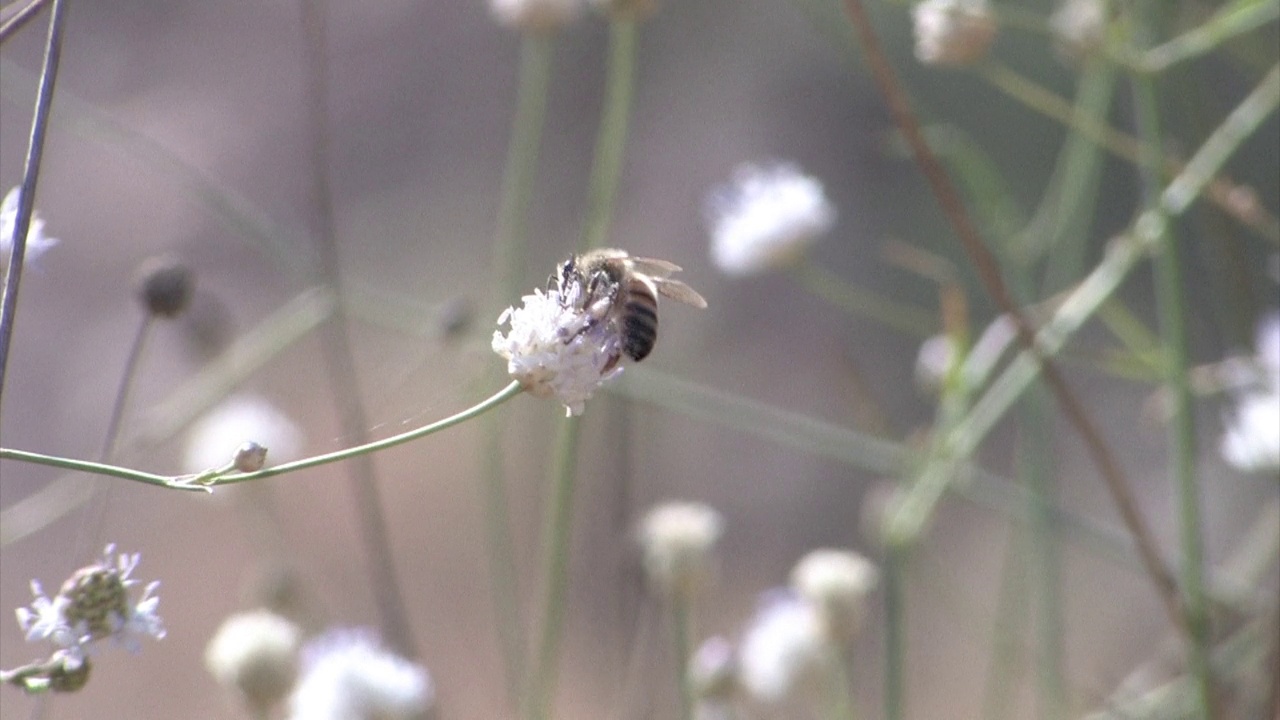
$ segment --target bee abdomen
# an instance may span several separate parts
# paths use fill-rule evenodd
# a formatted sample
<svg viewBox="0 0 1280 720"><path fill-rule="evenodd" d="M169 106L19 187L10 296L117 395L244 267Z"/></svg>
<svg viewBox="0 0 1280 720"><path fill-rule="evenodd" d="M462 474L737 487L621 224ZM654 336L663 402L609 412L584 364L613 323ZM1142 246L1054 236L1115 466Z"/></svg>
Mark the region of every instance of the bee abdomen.
<svg viewBox="0 0 1280 720"><path fill-rule="evenodd" d="M638 296L629 299L625 307L623 328L625 337L624 352L635 361L639 361L646 357L652 350L656 341L658 319L655 299L650 296L635 294Z"/></svg>

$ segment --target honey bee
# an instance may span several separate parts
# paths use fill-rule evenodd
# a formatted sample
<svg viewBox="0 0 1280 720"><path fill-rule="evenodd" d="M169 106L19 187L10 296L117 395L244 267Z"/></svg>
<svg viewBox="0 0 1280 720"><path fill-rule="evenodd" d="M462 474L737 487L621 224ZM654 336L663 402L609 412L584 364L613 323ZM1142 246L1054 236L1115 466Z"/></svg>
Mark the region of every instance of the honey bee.
<svg viewBox="0 0 1280 720"><path fill-rule="evenodd" d="M641 361L651 353L657 338L658 318L657 313L658 295L699 308L707 307L706 300L685 283L669 278L671 274L682 270L679 266L664 260L634 257L623 250L608 248L592 251L566 259L548 280L548 289L557 291L577 308L589 316L588 329L603 323L611 323L621 339L621 351L636 362ZM610 368L618 362L620 356L610 361Z"/></svg>

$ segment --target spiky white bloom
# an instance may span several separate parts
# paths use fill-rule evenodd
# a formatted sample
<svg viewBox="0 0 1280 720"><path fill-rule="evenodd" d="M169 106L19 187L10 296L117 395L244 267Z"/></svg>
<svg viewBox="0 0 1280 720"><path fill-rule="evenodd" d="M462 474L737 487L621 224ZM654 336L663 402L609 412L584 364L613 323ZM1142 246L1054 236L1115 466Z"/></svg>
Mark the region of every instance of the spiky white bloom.
<svg viewBox="0 0 1280 720"><path fill-rule="evenodd" d="M138 652L143 637L162 639L166 633L157 611L159 598L154 594L160 584L157 580L146 585L140 598L134 603L127 590L140 582L130 576L140 561L140 554L123 554L113 557L115 545L108 545L99 561L78 570L67 580L54 598L47 598L37 580L30 583L34 598L30 608L16 609L17 619L29 642L47 640L64 653L68 667L73 668L96 649L98 642L108 638L130 652Z"/></svg>
<svg viewBox="0 0 1280 720"><path fill-rule="evenodd" d="M220 684L240 694L249 706L265 717L267 711L287 695L296 678L301 631L293 622L267 610L256 610L232 615L224 621L206 647L204 656L206 668Z"/></svg>
<svg viewBox="0 0 1280 720"><path fill-rule="evenodd" d="M1274 470L1280 467L1280 313L1275 313L1264 319L1258 326L1254 362L1259 372L1255 389L1239 396L1234 412L1229 414L1220 447L1222 455L1230 464L1244 471Z"/></svg>
<svg viewBox="0 0 1280 720"><path fill-rule="evenodd" d="M853 551L830 549L819 549L809 553L797 563L791 574L791 586L798 594L814 603L821 610L830 639L834 644L850 640L860 627L866 611L866 599L878 583L879 574L875 564Z"/></svg>
<svg viewBox="0 0 1280 720"><path fill-rule="evenodd" d="M7 264L14 240L21 186L16 186L7 193L0 205L0 263ZM33 260L40 254L57 243L57 239L46 236L43 231L45 222L33 211L29 224L25 248L25 260Z"/></svg>
<svg viewBox="0 0 1280 720"><path fill-rule="evenodd" d="M921 63L954 66L971 64L987 54L996 36L997 25L986 0L923 0L912 9L916 57Z"/></svg>
<svg viewBox="0 0 1280 720"><path fill-rule="evenodd" d="M817 605L789 590L773 590L764 595L741 643L739 658L741 682L747 691L758 700L776 703L795 692L803 682L830 661L832 649L827 640L823 619Z"/></svg>
<svg viewBox="0 0 1280 720"><path fill-rule="evenodd" d="M708 576L713 548L723 533L723 518L716 510L705 504L690 502L671 502L657 506L646 514L639 527L638 537L643 553L644 568L650 583L664 592L684 595L694 591Z"/></svg>
<svg viewBox="0 0 1280 720"><path fill-rule="evenodd" d="M253 442L267 449L267 458L270 464L278 464L299 458L304 445L303 433L290 418L265 398L251 394L238 394L230 397L212 409L194 425L187 434L183 465L187 472L196 473L226 465L235 459L240 448L247 442Z"/></svg>
<svg viewBox="0 0 1280 720"><path fill-rule="evenodd" d="M421 720L426 717L434 702L434 684L425 669L384 649L368 631L340 629L331 631L310 641L303 649L303 673L290 696L288 717L292 720Z"/></svg>
<svg viewBox="0 0 1280 720"><path fill-rule="evenodd" d="M1101 46L1105 39L1108 12L1105 0L1063 0L1050 18L1050 26L1058 40L1062 50L1071 55L1077 56L1089 53Z"/></svg>
<svg viewBox="0 0 1280 720"><path fill-rule="evenodd" d="M821 182L803 173L791 163L766 166L743 164L736 169L731 183L715 189L707 200L706 215L711 237L711 258L721 271L734 276L749 276L795 262L811 244L834 225L837 212L826 196Z"/></svg>
<svg viewBox="0 0 1280 720"><path fill-rule="evenodd" d="M495 331L491 343L493 351L508 361L508 374L532 395L544 398L555 398L565 406L567 416L582 414L587 401L601 383L622 371L616 365L622 353L622 338L613 323L594 321L601 316L600 308L582 309L574 293L582 290L576 287L566 290L567 296L557 290L543 291L539 289L523 297L521 308L508 307L498 318L498 326L509 323L510 332Z"/></svg>
<svg viewBox="0 0 1280 720"><path fill-rule="evenodd" d="M584 3L580 0L490 0L490 10L492 15L499 23L521 31L534 32L549 32L560 28L574 21L581 13Z"/></svg>

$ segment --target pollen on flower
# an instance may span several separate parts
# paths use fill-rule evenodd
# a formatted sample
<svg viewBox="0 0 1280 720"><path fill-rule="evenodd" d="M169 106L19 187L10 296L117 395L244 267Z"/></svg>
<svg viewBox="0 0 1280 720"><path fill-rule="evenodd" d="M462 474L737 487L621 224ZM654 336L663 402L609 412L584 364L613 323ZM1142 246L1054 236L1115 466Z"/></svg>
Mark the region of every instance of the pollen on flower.
<svg viewBox="0 0 1280 720"><path fill-rule="evenodd" d="M597 322L593 308L580 309L575 302L570 289L566 298L559 290L541 291L523 297L521 308L507 308L498 318L498 326L509 324L509 332L495 331L492 340L492 350L508 361L508 373L528 392L537 397L558 399L565 407L568 415L581 415L587 401L601 383L622 371L616 365L622 353L622 338L613 323Z"/></svg>
<svg viewBox="0 0 1280 720"><path fill-rule="evenodd" d="M912 9L916 57L921 63L933 65L961 66L973 63L986 55L996 37L997 25L986 0L924 0Z"/></svg>
<svg viewBox="0 0 1280 720"><path fill-rule="evenodd" d="M19 203L20 187L14 187L6 195L0 205L0 264L7 264L13 245L16 228L16 219ZM45 222L33 211L27 232L25 260L33 260L40 254L57 243L57 239L45 235L43 231Z"/></svg>
<svg viewBox="0 0 1280 720"><path fill-rule="evenodd" d="M706 204L706 216L711 237L711 257L719 269L729 275L748 276L793 263L818 238L834 225L836 214L819 181L804 174L794 165L778 164L770 166L742 165L736 169L732 182L713 191Z"/></svg>

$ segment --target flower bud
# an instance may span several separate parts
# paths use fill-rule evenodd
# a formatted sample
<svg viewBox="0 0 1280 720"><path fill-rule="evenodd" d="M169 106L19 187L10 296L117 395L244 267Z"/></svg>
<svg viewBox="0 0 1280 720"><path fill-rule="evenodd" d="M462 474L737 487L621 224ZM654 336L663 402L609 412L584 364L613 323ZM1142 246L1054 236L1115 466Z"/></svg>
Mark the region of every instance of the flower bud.
<svg viewBox="0 0 1280 720"><path fill-rule="evenodd" d="M156 316L170 318L179 315L188 305L194 289L194 276L188 267L180 261L166 257L157 257L146 260L139 268L139 298L148 312Z"/></svg>

